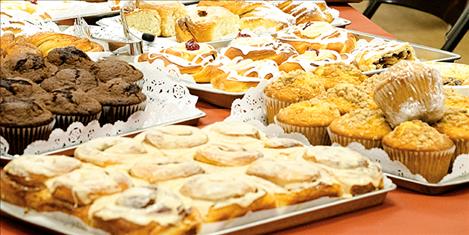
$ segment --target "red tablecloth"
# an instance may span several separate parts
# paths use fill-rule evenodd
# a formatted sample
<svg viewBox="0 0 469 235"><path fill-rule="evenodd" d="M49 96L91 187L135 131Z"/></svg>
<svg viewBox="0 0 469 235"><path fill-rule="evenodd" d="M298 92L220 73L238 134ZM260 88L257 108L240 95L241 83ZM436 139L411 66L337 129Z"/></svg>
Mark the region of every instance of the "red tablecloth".
<svg viewBox="0 0 469 235"><path fill-rule="evenodd" d="M305 225L278 232L280 234L446 234L467 234L469 230L469 187L439 196L428 196L415 193L402 189L395 190L389 194L383 205ZM346 28L389 37L393 36L369 20L356 10L348 5L333 7L341 11L341 17L351 20L352 24ZM13 219L2 217L0 224L0 234L4 235L17 234L46 234L44 230ZM198 107L208 114L199 121L199 126L204 126L217 121L221 121L229 115L229 109L219 108L199 101Z"/></svg>

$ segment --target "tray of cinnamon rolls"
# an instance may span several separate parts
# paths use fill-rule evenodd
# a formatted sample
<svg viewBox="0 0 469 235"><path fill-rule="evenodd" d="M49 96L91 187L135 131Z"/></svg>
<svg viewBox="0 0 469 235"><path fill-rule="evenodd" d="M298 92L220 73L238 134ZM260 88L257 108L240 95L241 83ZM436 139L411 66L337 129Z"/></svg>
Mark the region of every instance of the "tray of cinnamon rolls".
<svg viewBox="0 0 469 235"><path fill-rule="evenodd" d="M253 124L226 121L212 124L202 129L189 126L175 125L148 129L133 138L121 137L105 137L96 139L78 146L74 151L74 157L61 155L30 155L18 156L7 164L1 171L1 208L2 212L25 221L64 233L87 234L219 234L246 231L264 233L380 204L384 201L386 194L396 187L383 175L380 166L359 153L345 147L317 146L306 146L301 140L267 135L261 128Z"/></svg>

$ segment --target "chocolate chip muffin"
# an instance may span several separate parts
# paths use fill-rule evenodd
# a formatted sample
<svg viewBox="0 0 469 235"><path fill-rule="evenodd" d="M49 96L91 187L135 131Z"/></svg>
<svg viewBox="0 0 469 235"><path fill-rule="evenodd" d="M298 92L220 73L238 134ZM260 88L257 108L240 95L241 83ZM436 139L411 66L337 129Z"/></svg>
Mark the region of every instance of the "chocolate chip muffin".
<svg viewBox="0 0 469 235"><path fill-rule="evenodd" d="M29 53L13 53L8 55L4 58L3 62L5 77L20 77L27 78L37 83L39 83L56 73L58 69L56 66L45 61L43 57L40 55Z"/></svg>
<svg viewBox="0 0 469 235"><path fill-rule="evenodd" d="M61 48L56 48L51 51L47 56L47 61L59 67L59 69L72 68L77 68L89 70L91 66L95 64L89 57L86 53L72 46Z"/></svg>
<svg viewBox="0 0 469 235"><path fill-rule="evenodd" d="M90 121L99 119L101 111L101 104L95 99L88 95L84 92L71 87L70 87L52 91L52 98L50 101L45 103L47 109L51 111L55 116L56 121L55 128L59 128L66 129L71 123L76 122L80 122L84 124L82 125L87 125Z"/></svg>
<svg viewBox="0 0 469 235"><path fill-rule="evenodd" d="M18 78L10 78L0 79L0 95L4 97L12 97L12 96L20 98L34 98L42 102L47 102L45 101L52 99L49 93L43 89L38 85L31 80L17 77Z"/></svg>
<svg viewBox="0 0 469 235"><path fill-rule="evenodd" d="M43 139L47 139L54 125L54 119L52 113L45 108L42 103L39 102L34 99L30 99L14 97L5 97L1 96L0 99L0 124L0 135L8 141L9 145L9 154L22 154L25 148L31 143L37 140Z"/></svg>
<svg viewBox="0 0 469 235"><path fill-rule="evenodd" d="M100 102L103 107L102 114L100 120L101 123L113 123L118 120L126 121L132 114L140 110L144 110L146 102L146 96L142 93L141 89L138 85L126 82L123 78L117 78L101 84L99 86L89 91L88 94Z"/></svg>
<svg viewBox="0 0 469 235"><path fill-rule="evenodd" d="M143 79L143 73L131 65L124 61L116 59L106 59L97 62L91 69L91 72L95 75L97 79L103 82L106 82L116 78L121 78L125 81L129 83L134 83L139 81Z"/></svg>
<svg viewBox="0 0 469 235"><path fill-rule="evenodd" d="M75 68L70 68L64 69L58 72L53 76L45 80L41 83L41 87L47 91L51 92L57 89L68 87L73 87L77 89L80 89L86 92L98 86L98 80L89 72L87 70Z"/></svg>

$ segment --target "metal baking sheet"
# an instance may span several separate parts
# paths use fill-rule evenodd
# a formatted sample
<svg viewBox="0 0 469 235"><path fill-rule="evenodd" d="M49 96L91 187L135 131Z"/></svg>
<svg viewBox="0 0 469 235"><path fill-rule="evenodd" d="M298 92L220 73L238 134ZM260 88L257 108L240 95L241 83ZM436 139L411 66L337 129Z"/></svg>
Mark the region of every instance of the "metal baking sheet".
<svg viewBox="0 0 469 235"><path fill-rule="evenodd" d="M389 179L385 178L385 188L380 190L349 198L338 199L330 202L296 210L295 207L301 204L291 206L293 210L279 215L261 219L254 219L250 222L239 225L234 225L238 219L243 219L243 217L237 218L227 221L225 228L214 232L208 232L212 234L258 234L267 233L328 218L342 214L382 204L387 196L387 193L397 188ZM40 213L33 210L29 210L25 214L25 209L0 200L1 209L2 213L22 221L45 228L52 231L67 234L96 234L101 232L101 230L97 230L86 226L79 220L59 212L47 213ZM256 214L263 213L263 211L251 213L247 215L256 218ZM209 224L202 224L202 233L207 230L203 227L212 226Z"/></svg>
<svg viewBox="0 0 469 235"><path fill-rule="evenodd" d="M394 183L400 187L406 188L416 192L432 195L441 194L453 190L469 186L469 175L462 176L450 181L442 183L428 183L406 178L399 176L391 174L385 173Z"/></svg>

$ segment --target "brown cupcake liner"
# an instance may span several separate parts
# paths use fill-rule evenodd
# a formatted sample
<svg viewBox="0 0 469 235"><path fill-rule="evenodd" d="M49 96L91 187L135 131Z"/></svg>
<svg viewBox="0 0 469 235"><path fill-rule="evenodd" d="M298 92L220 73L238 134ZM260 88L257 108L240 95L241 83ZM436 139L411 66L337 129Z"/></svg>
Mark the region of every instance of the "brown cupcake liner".
<svg viewBox="0 0 469 235"><path fill-rule="evenodd" d="M366 149L376 148L380 148L381 146L381 139L377 140L361 138L351 137L341 135L337 134L330 130L329 126L327 129L328 133L329 136L332 143L337 143L345 147L349 145L350 143L355 142L362 144Z"/></svg>
<svg viewBox="0 0 469 235"><path fill-rule="evenodd" d="M271 98L267 96L264 96L265 100L266 108L267 120L268 124L272 123L274 122L274 118L282 108L284 108L292 104L291 102L287 102L278 100L274 98Z"/></svg>
<svg viewBox="0 0 469 235"><path fill-rule="evenodd" d="M383 143L383 148L389 156L391 160L395 160L399 161L403 164L414 174L419 174L423 176L428 182L433 183L438 183L443 177L447 175L450 167L450 163L453 158L455 147L454 145L452 148L446 150L436 151L423 151L405 150L397 149L387 146Z"/></svg>
<svg viewBox="0 0 469 235"><path fill-rule="evenodd" d="M94 120L99 120L101 113L100 111L99 113L92 115L83 116L75 115L65 115L55 114L55 120L56 120L54 128L60 128L64 130L66 130L70 124L74 123L75 122L80 122L85 126L90 122Z"/></svg>
<svg viewBox="0 0 469 235"><path fill-rule="evenodd" d="M109 123L113 124L117 121L127 121L128 118L135 112L144 110L146 106L146 101L141 102L141 103L133 105L125 105L119 106L103 105L102 108L102 112L99 121L101 125L103 125Z"/></svg>
<svg viewBox="0 0 469 235"><path fill-rule="evenodd" d="M17 154L23 154L24 150L28 145L37 140L47 140L50 134L53 129L55 122L54 118L50 123L38 126L32 127L6 127L0 126L0 134L9 144L9 149L8 153L12 155Z"/></svg>
<svg viewBox="0 0 469 235"><path fill-rule="evenodd" d="M302 134L309 140L310 144L315 145L330 145L331 143L327 131L327 127L325 126L316 127L312 126L308 127L298 126L288 124L278 121L276 117L274 117L274 120L275 124L279 125L286 133L294 133L294 132Z"/></svg>

